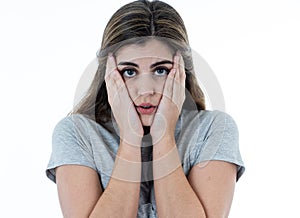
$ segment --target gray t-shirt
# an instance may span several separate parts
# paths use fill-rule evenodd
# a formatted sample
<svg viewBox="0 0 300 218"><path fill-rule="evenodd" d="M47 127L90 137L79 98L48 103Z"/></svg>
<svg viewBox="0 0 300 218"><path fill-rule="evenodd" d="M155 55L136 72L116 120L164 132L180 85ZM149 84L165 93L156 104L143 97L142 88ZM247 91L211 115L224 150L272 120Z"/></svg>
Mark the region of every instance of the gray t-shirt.
<svg viewBox="0 0 300 218"><path fill-rule="evenodd" d="M48 178L55 182L55 168L62 165L71 164L83 165L92 168L99 174L103 191L107 186L113 169L115 157L119 146L119 132L115 123L111 122L104 127L86 116L78 114L74 114L63 118L56 126L53 132L52 145L52 154L46 172ZM188 175L192 167L201 162L212 160L220 160L236 164L237 166L237 181L245 170L239 149L238 134L237 126L232 117L225 113L217 110L213 111L201 110L203 111L188 111L183 109L177 123L175 131L175 138L178 151L182 163L182 167L186 176ZM148 164L143 167L139 206L138 213L138 217L157 217L156 206L153 184L151 180L151 166ZM151 140L144 136L142 147L142 160L147 163L151 163L151 144Z"/></svg>

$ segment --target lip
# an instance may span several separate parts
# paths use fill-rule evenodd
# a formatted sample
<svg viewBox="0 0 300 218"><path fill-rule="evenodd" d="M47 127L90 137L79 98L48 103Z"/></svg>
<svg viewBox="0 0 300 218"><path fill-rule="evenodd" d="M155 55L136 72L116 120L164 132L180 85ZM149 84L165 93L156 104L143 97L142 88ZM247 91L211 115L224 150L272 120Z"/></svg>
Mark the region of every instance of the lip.
<svg viewBox="0 0 300 218"><path fill-rule="evenodd" d="M138 106L136 106L137 111L141 114L146 115L153 114L155 111L157 107L158 106L155 106L149 103L143 103ZM150 107L148 108L142 108L144 107Z"/></svg>

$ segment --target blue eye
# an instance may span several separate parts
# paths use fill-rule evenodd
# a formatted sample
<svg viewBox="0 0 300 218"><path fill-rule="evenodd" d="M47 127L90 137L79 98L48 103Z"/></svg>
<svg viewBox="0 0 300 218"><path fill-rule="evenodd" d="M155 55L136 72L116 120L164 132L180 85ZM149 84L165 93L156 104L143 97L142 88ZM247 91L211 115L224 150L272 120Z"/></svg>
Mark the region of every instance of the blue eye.
<svg viewBox="0 0 300 218"><path fill-rule="evenodd" d="M131 69L125 69L121 71L121 74L125 77L129 77L127 78L134 77L136 74L135 70Z"/></svg>
<svg viewBox="0 0 300 218"><path fill-rule="evenodd" d="M155 74L159 76L163 76L168 74L170 71L169 69L165 68L158 68L155 70Z"/></svg>

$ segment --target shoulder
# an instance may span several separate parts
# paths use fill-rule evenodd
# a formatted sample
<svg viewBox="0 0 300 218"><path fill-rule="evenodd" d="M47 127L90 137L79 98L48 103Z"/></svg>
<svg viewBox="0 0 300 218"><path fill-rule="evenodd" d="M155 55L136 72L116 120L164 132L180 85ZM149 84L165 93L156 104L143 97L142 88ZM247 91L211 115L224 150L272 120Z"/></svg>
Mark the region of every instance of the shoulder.
<svg viewBox="0 0 300 218"><path fill-rule="evenodd" d="M210 122L220 122L225 120L226 121L234 122L233 118L227 113L222 111L216 110L211 110L213 111L207 110L202 110L198 112L198 115L201 120L204 121L204 120Z"/></svg>
<svg viewBox="0 0 300 218"><path fill-rule="evenodd" d="M73 114L66 116L59 120L55 127L56 128L64 127L68 127L72 126L76 124L81 124L86 122L90 120L91 119L86 116L81 114Z"/></svg>
<svg viewBox="0 0 300 218"><path fill-rule="evenodd" d="M58 122L55 126L53 132L54 136L55 134L64 133L69 133L74 132L74 130L84 126L88 121L89 123L89 119L83 115L79 114L73 114L65 117L58 121Z"/></svg>
<svg viewBox="0 0 300 218"><path fill-rule="evenodd" d="M107 128L112 126L112 123L108 123L104 125L98 123L91 117L87 115L81 114L72 114L65 117L58 121L58 122L54 128L54 132L61 131L68 131L88 129L95 128L102 130L100 129L107 129Z"/></svg>
<svg viewBox="0 0 300 218"><path fill-rule="evenodd" d="M204 121L205 119L207 120L211 123L212 127L215 127L224 128L224 131L229 130L234 131L234 132L238 131L238 128L236 123L232 116L225 112L217 110L213 110L215 111L204 111L202 116L203 116Z"/></svg>
<svg viewBox="0 0 300 218"><path fill-rule="evenodd" d="M62 136L66 139L77 138L75 139L81 138L85 138L91 135L99 134L108 132L108 130L102 125L98 123L90 117L86 115L80 114L72 114L65 117L58 121L53 130L53 131L52 135L53 139L59 139L59 141Z"/></svg>
<svg viewBox="0 0 300 218"><path fill-rule="evenodd" d="M61 141L69 141L96 142L100 140L100 138L110 141L116 139L118 135L117 134L113 124L110 122L103 124L98 123L92 118L86 115L80 114L71 114L61 119L55 126L52 134L52 138L53 142L61 143Z"/></svg>
<svg viewBox="0 0 300 218"><path fill-rule="evenodd" d="M205 140L206 139L210 138L216 141L224 143L226 141L233 143L231 142L237 142L238 140L238 128L236 123L232 117L227 113L222 111L216 110L212 111L200 111L199 114L200 125L202 125L202 130L205 130L206 134Z"/></svg>
<svg viewBox="0 0 300 218"><path fill-rule="evenodd" d="M237 125L232 116L225 112L215 110L213 111L203 110L194 114L187 112L183 113L182 119L184 124L182 125L181 140L183 140L183 144L189 144L190 148L190 154L189 158L192 166L204 161L219 160L236 164L238 167L238 179L243 173L245 168L242 159L239 148L239 134Z"/></svg>
<svg viewBox="0 0 300 218"><path fill-rule="evenodd" d="M205 132L219 129L219 130L223 129L224 130L226 129L232 131L237 132L238 129L236 123L232 117L227 113L222 111L216 110L211 111L207 110L195 111L189 111L185 110L181 112L180 120L179 125L180 125L182 129L192 129L194 130L201 129L201 132Z"/></svg>

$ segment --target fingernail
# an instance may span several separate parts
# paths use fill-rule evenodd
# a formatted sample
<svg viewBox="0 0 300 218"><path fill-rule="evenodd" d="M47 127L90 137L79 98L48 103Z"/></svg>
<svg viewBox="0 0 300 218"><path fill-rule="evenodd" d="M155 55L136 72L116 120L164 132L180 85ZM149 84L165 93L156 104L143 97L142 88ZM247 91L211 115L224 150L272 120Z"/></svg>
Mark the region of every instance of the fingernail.
<svg viewBox="0 0 300 218"><path fill-rule="evenodd" d="M174 76L176 72L176 69L172 69L171 75Z"/></svg>

